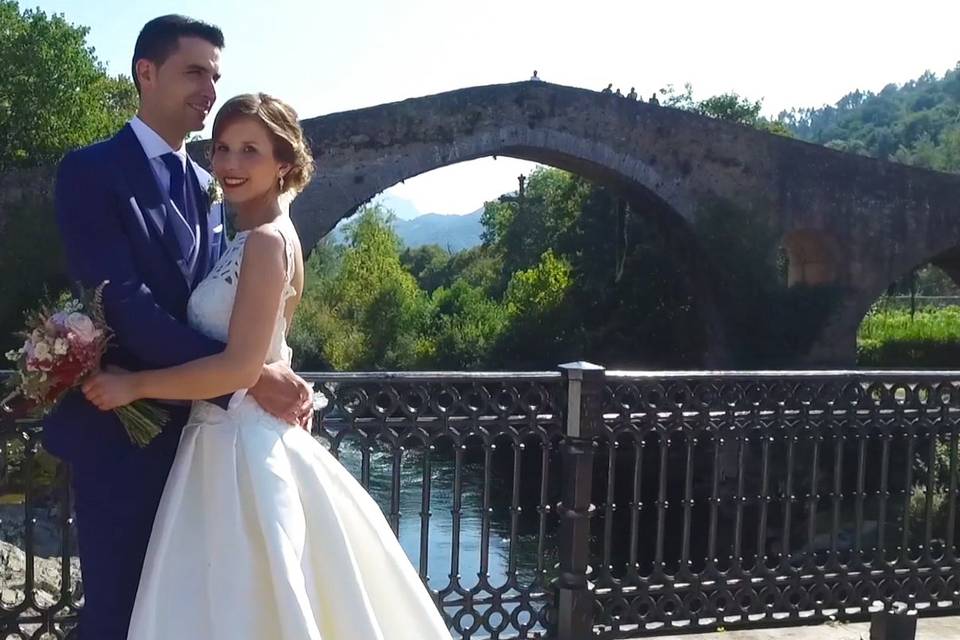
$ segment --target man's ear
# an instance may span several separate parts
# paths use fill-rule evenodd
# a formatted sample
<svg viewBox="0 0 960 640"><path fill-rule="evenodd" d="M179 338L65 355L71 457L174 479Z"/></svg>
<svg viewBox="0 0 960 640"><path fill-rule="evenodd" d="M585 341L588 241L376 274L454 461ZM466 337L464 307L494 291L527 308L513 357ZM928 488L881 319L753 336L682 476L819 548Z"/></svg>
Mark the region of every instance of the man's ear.
<svg viewBox="0 0 960 640"><path fill-rule="evenodd" d="M145 86L151 85L156 81L157 71L157 65L152 61L146 58L142 58L136 61L136 72L141 88Z"/></svg>

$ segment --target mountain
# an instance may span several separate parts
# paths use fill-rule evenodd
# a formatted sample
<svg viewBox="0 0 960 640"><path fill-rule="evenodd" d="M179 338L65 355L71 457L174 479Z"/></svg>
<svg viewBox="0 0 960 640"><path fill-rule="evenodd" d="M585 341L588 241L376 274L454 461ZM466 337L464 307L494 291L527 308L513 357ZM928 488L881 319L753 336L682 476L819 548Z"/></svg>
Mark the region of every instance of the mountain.
<svg viewBox="0 0 960 640"><path fill-rule="evenodd" d="M480 244L482 229L481 218L484 210L482 207L472 213L464 215L427 214L408 219L395 218L391 224L406 247L415 248L433 243L453 252L471 248ZM346 220L333 231L335 242L344 243L344 226L350 222Z"/></svg>
<svg viewBox="0 0 960 640"><path fill-rule="evenodd" d="M422 215L410 220L395 220L393 225L396 232L407 247L415 248L423 245L436 244L452 252L463 250L480 244L483 228L481 222L483 208L466 215L453 215L431 214Z"/></svg>
<svg viewBox="0 0 960 640"><path fill-rule="evenodd" d="M390 193L382 193L375 199L375 203L383 206L388 209L398 218L402 220L411 220L421 215L421 213L412 201L399 197Z"/></svg>

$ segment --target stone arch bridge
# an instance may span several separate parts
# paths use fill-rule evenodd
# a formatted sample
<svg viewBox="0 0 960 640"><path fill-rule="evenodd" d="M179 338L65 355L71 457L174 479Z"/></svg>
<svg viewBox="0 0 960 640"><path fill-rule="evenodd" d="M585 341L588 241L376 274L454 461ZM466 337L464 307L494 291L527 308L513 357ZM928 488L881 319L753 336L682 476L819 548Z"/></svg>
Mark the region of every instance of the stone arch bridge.
<svg viewBox="0 0 960 640"><path fill-rule="evenodd" d="M538 81L462 89L303 121L319 166L315 179L294 203L292 213L308 248L372 197L398 182L440 167L487 156L500 155L530 160L575 172L616 189L639 215L651 215L669 231L671 250L681 257L699 306L709 347L704 365L716 368L771 366L841 367L854 365L856 330L872 302L893 282L918 266L932 262L960 282L960 177L847 154L732 123L597 92ZM50 192L51 171L43 170L0 176L0 226L6 209ZM190 146L196 158L204 156L203 142ZM778 280L775 288L757 286L757 282Z"/></svg>
<svg viewBox="0 0 960 640"><path fill-rule="evenodd" d="M960 282L960 177L853 155L728 122L606 94L540 81L467 88L303 121L319 166L317 177L294 204L293 215L308 247L375 195L401 181L447 165L493 155L525 159L568 170L616 188L640 211L648 211L676 229L677 249L689 257L698 298L703 301L712 345L708 366L738 366L729 344L734 335L757 336L751 323L763 324L770 316L760 308L745 317L728 308L756 295L725 275L726 266L744 258L746 270L773 269L778 253L788 259L782 287L831 292L826 308L804 328L799 353L792 354L792 365L848 366L854 363L856 330L871 303L893 282L916 267L932 261ZM754 345L757 352L781 353L780 345ZM791 341L791 337L774 332L770 339ZM775 306L783 295L767 301Z"/></svg>

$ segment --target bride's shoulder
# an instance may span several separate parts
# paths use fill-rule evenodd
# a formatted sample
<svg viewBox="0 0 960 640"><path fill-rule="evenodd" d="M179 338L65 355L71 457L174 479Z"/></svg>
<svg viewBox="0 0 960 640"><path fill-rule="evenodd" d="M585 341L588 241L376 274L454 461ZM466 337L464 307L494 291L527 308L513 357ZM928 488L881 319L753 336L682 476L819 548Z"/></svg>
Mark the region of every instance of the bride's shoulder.
<svg viewBox="0 0 960 640"><path fill-rule="evenodd" d="M265 249L273 249L282 250L285 243L284 235L278 227L276 223L272 222L258 226L247 231L244 243L249 251L250 246L256 246Z"/></svg>
<svg viewBox="0 0 960 640"><path fill-rule="evenodd" d="M246 232L247 237L243 242L249 247L252 242L257 250L275 252L287 258L294 250L299 241L295 230L291 224L285 224L286 220L282 217L254 228Z"/></svg>
<svg viewBox="0 0 960 640"><path fill-rule="evenodd" d="M274 223L268 223L246 231L243 240L243 251L245 260L258 262L269 261L273 257L284 261L286 241L282 233Z"/></svg>

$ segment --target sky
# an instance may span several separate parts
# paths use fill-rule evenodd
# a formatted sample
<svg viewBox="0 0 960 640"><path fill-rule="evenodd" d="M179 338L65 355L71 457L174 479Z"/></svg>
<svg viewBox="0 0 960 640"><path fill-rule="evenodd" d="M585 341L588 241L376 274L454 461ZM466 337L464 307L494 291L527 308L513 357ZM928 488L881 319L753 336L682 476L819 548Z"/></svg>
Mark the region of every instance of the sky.
<svg viewBox="0 0 960 640"><path fill-rule="evenodd" d="M890 82L902 83L930 70L940 75L960 62L960 3L955 0L808 0L801 2L726 0L592 0L487 0L469 3L455 0L204 0L200 2L140 0L20 0L20 7L64 14L68 21L90 27L88 41L112 74L130 73L130 59L138 31L151 17L178 12L219 25L226 36L218 103L241 92L264 91L288 101L305 118L466 87L527 80L535 68L544 81L599 90L611 82L625 93L633 86L646 97L663 86L691 83L697 99L731 90L751 99L763 99L765 115L774 116L784 108L829 105L856 88L877 91ZM433 171L391 188L387 193L397 205L419 213L465 214L480 208L484 202L516 188L517 176L536 165L502 157L476 160Z"/></svg>

